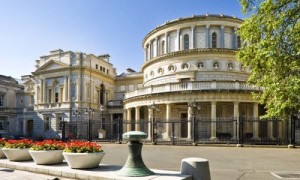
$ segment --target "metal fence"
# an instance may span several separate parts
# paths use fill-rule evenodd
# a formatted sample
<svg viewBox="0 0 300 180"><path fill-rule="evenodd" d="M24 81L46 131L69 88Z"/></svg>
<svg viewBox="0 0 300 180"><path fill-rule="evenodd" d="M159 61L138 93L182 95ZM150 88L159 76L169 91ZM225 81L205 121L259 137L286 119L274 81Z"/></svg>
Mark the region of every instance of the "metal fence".
<svg viewBox="0 0 300 180"><path fill-rule="evenodd" d="M268 119L262 120L239 117L238 119L230 118L223 119L219 118L213 121L209 119L177 120L170 120L170 121L154 119L150 121L145 120L135 121L129 121L118 119L107 121L87 121L65 122L63 130L65 139L85 139L97 141L122 141L122 134L127 131L137 130L142 131L148 134L146 142L150 142L154 144L168 144L179 145L200 144L212 143L235 144L274 144L278 145L283 144L300 144L300 119L294 117L287 121L276 119Z"/></svg>

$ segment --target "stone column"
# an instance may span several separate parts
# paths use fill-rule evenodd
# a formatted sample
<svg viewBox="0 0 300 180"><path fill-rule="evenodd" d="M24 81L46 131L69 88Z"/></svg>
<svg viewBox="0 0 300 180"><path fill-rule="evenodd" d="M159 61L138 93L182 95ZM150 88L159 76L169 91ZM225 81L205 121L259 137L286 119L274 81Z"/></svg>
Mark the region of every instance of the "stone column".
<svg viewBox="0 0 300 180"><path fill-rule="evenodd" d="M71 101L72 95L72 89L71 91L72 85L72 80L71 73L68 79L68 86L67 90L68 88L68 93L67 100L70 101Z"/></svg>
<svg viewBox="0 0 300 180"><path fill-rule="evenodd" d="M191 139L192 135L192 124L194 112L193 107L189 106L188 109L188 134L187 138L190 139Z"/></svg>
<svg viewBox="0 0 300 180"><path fill-rule="evenodd" d="M192 26L191 29L191 49L194 49L195 44L194 46L194 42L195 36L194 38L195 34L194 32L195 30L195 26Z"/></svg>
<svg viewBox="0 0 300 180"><path fill-rule="evenodd" d="M177 29L177 49L179 52L180 48L180 29Z"/></svg>
<svg viewBox="0 0 300 180"><path fill-rule="evenodd" d="M269 139L274 139L273 132L273 121L271 120L269 120L267 126L267 135Z"/></svg>
<svg viewBox="0 0 300 180"><path fill-rule="evenodd" d="M63 101L65 102L67 100L68 92L68 76L65 76L64 82L64 86L63 91L64 89L63 94Z"/></svg>
<svg viewBox="0 0 300 180"><path fill-rule="evenodd" d="M152 128L151 130L152 124L151 126L152 123L153 117L154 119L153 114L154 116L153 112L154 110L150 108L148 108L148 138L146 139L151 140L152 138L151 134Z"/></svg>
<svg viewBox="0 0 300 180"><path fill-rule="evenodd" d="M153 57L153 46L151 41L149 44L149 59L152 59Z"/></svg>
<svg viewBox="0 0 300 180"><path fill-rule="evenodd" d="M208 23L206 26L206 48L210 48L210 26Z"/></svg>
<svg viewBox="0 0 300 180"><path fill-rule="evenodd" d="M253 106L253 120L254 118L253 127L253 138L255 139L259 139L259 124L258 120L259 122L258 113L258 103L254 103Z"/></svg>
<svg viewBox="0 0 300 180"><path fill-rule="evenodd" d="M132 124L131 112L131 108L128 108L127 111L127 132L128 132L132 130L131 125L132 125L131 122Z"/></svg>
<svg viewBox="0 0 300 180"><path fill-rule="evenodd" d="M212 120L211 125L211 138L209 139L214 140L218 139L217 138L216 133L216 104L218 103L214 102L211 102L211 122Z"/></svg>
<svg viewBox="0 0 300 180"><path fill-rule="evenodd" d="M234 102L234 112L233 116L236 121L234 121L233 126L233 138L236 139L237 137L238 132L239 134L239 128L237 128L236 124L239 123L239 102Z"/></svg>
<svg viewBox="0 0 300 180"><path fill-rule="evenodd" d="M124 124L126 121L127 123L127 109L123 109L123 129L123 133L127 132L127 128L126 124Z"/></svg>
<svg viewBox="0 0 300 180"><path fill-rule="evenodd" d="M220 41L221 39L220 43L220 47L223 48L225 47L224 36L224 27L223 24L220 28L221 35L220 38L221 36Z"/></svg>
<svg viewBox="0 0 300 180"><path fill-rule="evenodd" d="M172 127L170 123L169 123L171 119L171 104L166 104L166 121L167 121L166 125L166 129L167 139L170 139L171 135L171 127Z"/></svg>
<svg viewBox="0 0 300 180"><path fill-rule="evenodd" d="M168 34L166 31L165 36L165 53L168 53L168 48L169 44L168 39Z"/></svg>
<svg viewBox="0 0 300 180"><path fill-rule="evenodd" d="M135 131L140 131L141 127L140 120L140 107L135 107L135 123L136 121L135 127Z"/></svg>
<svg viewBox="0 0 300 180"><path fill-rule="evenodd" d="M146 48L144 50L144 62L148 61L147 60L147 45Z"/></svg>
<svg viewBox="0 0 300 180"><path fill-rule="evenodd" d="M46 93L47 87L46 89L47 84L46 81L48 80L44 79L43 82L43 90L42 88L43 94L43 98L42 96L43 100L43 103L46 103L47 101L46 99L47 95L46 97L47 91Z"/></svg>

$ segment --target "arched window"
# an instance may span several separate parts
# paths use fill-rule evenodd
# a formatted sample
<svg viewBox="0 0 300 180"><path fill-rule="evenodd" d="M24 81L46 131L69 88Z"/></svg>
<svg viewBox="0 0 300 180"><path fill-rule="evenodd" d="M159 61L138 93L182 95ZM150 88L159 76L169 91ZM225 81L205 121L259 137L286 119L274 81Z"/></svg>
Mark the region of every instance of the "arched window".
<svg viewBox="0 0 300 180"><path fill-rule="evenodd" d="M161 55L165 54L165 41L162 41L161 44Z"/></svg>
<svg viewBox="0 0 300 180"><path fill-rule="evenodd" d="M54 99L56 103L59 102L59 89L58 82L55 86L55 90L54 88L55 92L54 98L56 99Z"/></svg>
<svg viewBox="0 0 300 180"><path fill-rule="evenodd" d="M240 48L241 46L241 41L240 36L237 36L237 48Z"/></svg>
<svg viewBox="0 0 300 180"><path fill-rule="evenodd" d="M190 35L186 34L184 36L184 50L189 49L189 36Z"/></svg>
<svg viewBox="0 0 300 180"><path fill-rule="evenodd" d="M217 36L216 32L213 32L212 35L212 48L217 48Z"/></svg>

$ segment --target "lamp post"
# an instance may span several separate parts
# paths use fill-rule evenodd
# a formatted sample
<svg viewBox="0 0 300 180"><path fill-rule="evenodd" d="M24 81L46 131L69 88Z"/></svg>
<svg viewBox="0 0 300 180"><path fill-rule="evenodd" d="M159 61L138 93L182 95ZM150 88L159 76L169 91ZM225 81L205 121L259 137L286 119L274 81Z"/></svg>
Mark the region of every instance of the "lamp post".
<svg viewBox="0 0 300 180"><path fill-rule="evenodd" d="M92 112L92 116L93 118L94 110L95 109L89 108L85 110L87 117L88 115L87 128L87 139L88 141L92 141L91 130L91 114Z"/></svg>
<svg viewBox="0 0 300 180"><path fill-rule="evenodd" d="M103 129L103 122L104 118L103 117L103 113L105 109L103 105L101 105L100 108L101 116L101 120L100 125L101 123L101 129Z"/></svg>
<svg viewBox="0 0 300 180"><path fill-rule="evenodd" d="M191 107L193 112L192 111L193 119L193 145L196 145L196 124L197 126L196 119L196 110L200 110L201 108L201 106L199 102L198 104L195 100L193 101L188 103L188 106Z"/></svg>
<svg viewBox="0 0 300 180"><path fill-rule="evenodd" d="M160 109L159 110L159 105L157 105L153 102L152 104L147 107L153 111L153 115L151 119L151 141L154 146L156 143L156 137L154 137L155 135L155 127L156 123L155 116L155 111L159 111Z"/></svg>
<svg viewBox="0 0 300 180"><path fill-rule="evenodd" d="M73 131L75 131L73 133L77 136L75 137L79 137L77 134L77 130L78 118L80 114L81 116L81 113L77 108L74 112L73 110L73 114L75 115L75 125L71 126L73 127Z"/></svg>

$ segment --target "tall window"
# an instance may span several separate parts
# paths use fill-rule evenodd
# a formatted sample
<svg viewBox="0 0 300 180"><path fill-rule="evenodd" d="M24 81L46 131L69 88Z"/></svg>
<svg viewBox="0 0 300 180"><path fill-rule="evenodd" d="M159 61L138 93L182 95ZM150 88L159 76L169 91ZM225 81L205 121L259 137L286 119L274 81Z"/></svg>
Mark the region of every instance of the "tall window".
<svg viewBox="0 0 300 180"><path fill-rule="evenodd" d="M0 106L4 106L4 95L0 95Z"/></svg>
<svg viewBox="0 0 300 180"><path fill-rule="evenodd" d="M104 84L101 84L100 89L100 104L103 105L104 105L104 101L105 103L104 98L105 89Z"/></svg>
<svg viewBox="0 0 300 180"><path fill-rule="evenodd" d="M240 48L241 46L241 41L240 36L237 36L237 48Z"/></svg>
<svg viewBox="0 0 300 180"><path fill-rule="evenodd" d="M189 36L190 35L186 34L184 36L184 50L189 49Z"/></svg>
<svg viewBox="0 0 300 180"><path fill-rule="evenodd" d="M161 44L161 55L165 54L165 41L162 41Z"/></svg>
<svg viewBox="0 0 300 180"><path fill-rule="evenodd" d="M59 88L57 84L55 87L55 94L54 99L55 97L54 101L55 99L55 103L59 102Z"/></svg>
<svg viewBox="0 0 300 180"><path fill-rule="evenodd" d="M212 34L212 48L217 48L217 35L214 31Z"/></svg>

